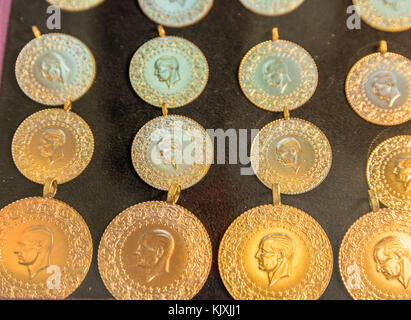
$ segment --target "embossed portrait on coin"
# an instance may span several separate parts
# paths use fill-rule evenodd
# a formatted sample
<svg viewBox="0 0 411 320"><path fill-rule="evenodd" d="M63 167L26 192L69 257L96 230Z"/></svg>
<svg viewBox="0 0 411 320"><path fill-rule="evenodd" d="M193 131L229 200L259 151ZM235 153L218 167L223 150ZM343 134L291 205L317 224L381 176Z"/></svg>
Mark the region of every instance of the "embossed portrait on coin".
<svg viewBox="0 0 411 320"><path fill-rule="evenodd" d="M171 135L166 135L168 136L163 137L156 146L157 151L163 164L167 165L171 165L177 171L181 164L182 154L183 150L183 146L179 143L173 139Z"/></svg>
<svg viewBox="0 0 411 320"><path fill-rule="evenodd" d="M271 287L283 278L291 276L291 266L295 251L295 245L293 240L286 235L278 233L274 233L266 236L260 241L258 250L255 256L259 263L259 269L266 272L268 277L268 285Z"/></svg>
<svg viewBox="0 0 411 320"><path fill-rule="evenodd" d="M62 56L57 53L49 53L43 57L40 66L40 72L42 76L52 82L57 82L63 85L67 83L71 71L65 62Z"/></svg>
<svg viewBox="0 0 411 320"><path fill-rule="evenodd" d="M170 269L170 261L174 252L175 244L173 236L167 231L159 229L155 229L145 233L139 238L135 254L137 258L137 265L145 269L146 269L146 282L148 283L165 273L168 273Z"/></svg>
<svg viewBox="0 0 411 320"><path fill-rule="evenodd" d="M292 81L289 73L287 64L281 59L278 58L267 61L263 68L263 74L264 72L263 79L269 86L277 88L280 90L281 94L283 94L291 82Z"/></svg>
<svg viewBox="0 0 411 320"><path fill-rule="evenodd" d="M395 164L395 167L393 172L398 182L402 183L405 192L411 192L411 156L403 156L398 159Z"/></svg>
<svg viewBox="0 0 411 320"><path fill-rule="evenodd" d="M382 0L384 4L385 5L390 7L396 11L406 3L406 0Z"/></svg>
<svg viewBox="0 0 411 320"><path fill-rule="evenodd" d="M47 269L50 264L50 258L53 245L53 233L48 227L40 225L34 225L24 229L18 239L14 252L17 258L19 264L27 268L29 280L33 279L43 270Z"/></svg>
<svg viewBox="0 0 411 320"><path fill-rule="evenodd" d="M178 61L175 57L171 56L163 56L156 60L154 66L155 70L154 74L160 82L164 82L170 90L172 89L177 82L181 80L179 72L179 65Z"/></svg>
<svg viewBox="0 0 411 320"><path fill-rule="evenodd" d="M390 236L385 238L384 238L377 243L374 248L374 257L377 267L377 272L382 273L387 280L396 280L400 282L405 289L408 287L411 274L411 260L410 251L405 242L401 238L394 236Z"/></svg>
<svg viewBox="0 0 411 320"><path fill-rule="evenodd" d="M182 7L184 7L186 3L186 0L169 0L170 3L177 3Z"/></svg>
<svg viewBox="0 0 411 320"><path fill-rule="evenodd" d="M371 80L372 92L375 96L389 108L392 108L397 100L401 97L400 91L397 85L397 81L394 74L389 71L383 71L374 75Z"/></svg>
<svg viewBox="0 0 411 320"><path fill-rule="evenodd" d="M66 136L63 130L56 128L51 128L46 130L41 134L39 144L38 142L37 148L41 156L48 159L49 165L53 165L56 161L64 157L64 146L66 142Z"/></svg>
<svg viewBox="0 0 411 320"><path fill-rule="evenodd" d="M297 139L292 137L286 137L278 142L276 146L276 153L277 159L280 164L286 168L292 168L297 175L299 171L305 160L302 153L302 149L301 145Z"/></svg>

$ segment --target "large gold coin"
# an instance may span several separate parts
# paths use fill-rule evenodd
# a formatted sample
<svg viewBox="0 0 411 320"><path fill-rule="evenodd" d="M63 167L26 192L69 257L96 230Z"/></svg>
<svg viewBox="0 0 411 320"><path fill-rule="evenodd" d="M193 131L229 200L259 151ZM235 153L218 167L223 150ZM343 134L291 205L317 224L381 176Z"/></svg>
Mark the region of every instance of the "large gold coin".
<svg viewBox="0 0 411 320"><path fill-rule="evenodd" d="M27 198L13 203L0 210L0 297L7 298L30 299L62 299L74 292L84 279L91 263L93 249L91 236L88 227L80 215L71 207L60 201L47 198Z"/></svg>
<svg viewBox="0 0 411 320"><path fill-rule="evenodd" d="M110 224L104 233L99 246L98 259L100 274L107 288L116 299L131 300L184 300L193 298L203 286L208 276L212 260L212 255L210 239L203 225L194 215L182 207L164 202L144 202L131 207L119 214Z"/></svg>
<svg viewBox="0 0 411 320"><path fill-rule="evenodd" d="M376 192L379 199L386 207L411 210L411 135L403 135L394 137L386 140L376 147L369 157L367 165L367 180L370 188Z"/></svg>
<svg viewBox="0 0 411 320"><path fill-rule="evenodd" d="M155 188L162 190L169 190L172 184L177 184L181 186L181 189L186 189L192 186L201 180L207 173L211 165L213 158L213 148L211 140L209 136L202 126L193 120L186 117L175 115L168 115L155 118L143 126L137 134L133 142L132 149L132 159L134 167L139 176L148 184Z"/></svg>
<svg viewBox="0 0 411 320"><path fill-rule="evenodd" d="M383 209L364 215L353 224L346 234L340 248L339 259L340 273L346 288L354 299L363 300L376 300L411 299L411 287L410 283L411 273L411 212L393 209Z"/></svg>
<svg viewBox="0 0 411 320"><path fill-rule="evenodd" d="M332 273L333 261L332 249L326 233L316 221L307 214L293 207L282 205L266 205L249 210L234 221L226 232L220 245L218 261L220 274L227 289L234 298L240 300L289 300L318 299L327 287Z"/></svg>
<svg viewBox="0 0 411 320"><path fill-rule="evenodd" d="M298 8L305 0L267 0L263 1L259 0L240 0L241 3L249 10L253 12L261 15L270 16L277 16L286 14Z"/></svg>
<svg viewBox="0 0 411 320"><path fill-rule="evenodd" d="M60 8L64 10L76 12L74 11L82 11L90 9L95 7L105 1L103 0L45 0L52 5Z"/></svg>
<svg viewBox="0 0 411 320"><path fill-rule="evenodd" d="M15 133L12 144L12 153L14 161L17 167L22 174L29 179L40 184L45 184L48 178L55 179L59 185L73 179L83 172L91 160L94 150L94 140L92 132L86 122L80 117L72 112L61 109L45 109L34 114L24 120Z"/></svg>
<svg viewBox="0 0 411 320"><path fill-rule="evenodd" d="M401 124L411 119L411 95L409 94L411 89L411 61L407 58L398 54L388 52L386 53L375 53L367 56L358 61L352 68L347 76L346 85L346 94L348 101L353 109L359 116L368 121L375 124L388 126Z"/></svg>
<svg viewBox="0 0 411 320"><path fill-rule="evenodd" d="M38 103L52 106L63 105L67 99L74 101L83 96L90 88L93 83L96 72L96 66L94 57L88 47L82 42L76 38L69 35L53 33L43 35L30 41L22 50L17 58L15 72L18 83L23 92L30 98Z"/></svg>
<svg viewBox="0 0 411 320"><path fill-rule="evenodd" d="M331 167L332 159L332 150L327 138L319 128L309 122L299 119L292 118L288 120L282 119L270 123L260 130L253 142L251 148L251 163L254 171L261 182L269 188L273 188L273 184L279 184L281 192L285 194L300 194L311 190L320 184L327 176Z"/></svg>

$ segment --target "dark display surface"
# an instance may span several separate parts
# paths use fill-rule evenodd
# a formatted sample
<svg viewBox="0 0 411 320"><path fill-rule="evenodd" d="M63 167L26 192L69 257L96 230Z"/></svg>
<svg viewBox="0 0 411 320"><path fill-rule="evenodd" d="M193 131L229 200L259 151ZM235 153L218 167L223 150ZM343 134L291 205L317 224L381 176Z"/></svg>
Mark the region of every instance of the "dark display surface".
<svg viewBox="0 0 411 320"><path fill-rule="evenodd" d="M346 25L350 0L307 0L295 11L282 17L263 17L248 11L236 0L215 0L214 6L206 18L192 26L179 29L166 28L167 34L184 37L197 45L209 60L210 76L206 89L200 97L186 107L170 110L171 114L185 115L198 122L206 129L259 129L271 121L281 118L282 114L261 110L248 101L239 88L237 74L241 59L252 46L271 38L271 29L278 26L281 39L292 41L304 47L313 57L319 69L319 85L312 99L304 106L291 112L291 116L312 122L327 135L333 150L333 165L329 175L319 187L302 195L282 196L282 202L307 212L322 225L332 243L334 256L334 269L330 284L320 299L351 299L340 278L338 267L338 249L343 237L350 225L362 215L370 211L365 172L369 150L384 139L398 134L411 133L409 123L390 128L373 125L358 117L346 101L344 90L345 78L352 65L360 58L376 51L380 40L387 40L389 50L411 58L410 31L395 34L377 31L362 23L361 30L349 30ZM48 3L41 0L13 0L0 95L0 207L22 198L42 195L42 186L29 181L15 168L11 153L11 143L15 130L26 117L46 107L30 100L19 88L14 73L15 62L19 52L33 37L31 26L36 24L43 33L60 32L72 35L83 41L93 52L97 65L97 76L91 90L81 99L73 103L73 111L80 115L90 126L95 136L95 152L89 167L75 180L59 186L56 198L75 208L83 217L89 226L94 244L93 262L84 283L69 297L79 299L102 299L111 298L100 277L97 264L98 245L105 228L116 215L130 206L140 202L166 199L166 193L152 188L144 183L135 172L130 158L131 144L136 133L145 123L161 114L161 109L146 104L134 93L129 80L128 71L131 58L139 46L158 35L156 25L143 14L135 0L109 0L95 9L78 13L62 12L62 29L50 31L46 27ZM233 220L248 209L273 202L271 192L254 176L240 176L240 169L243 165L228 164L228 151L225 164L214 164L201 182L182 193L178 203L192 212L202 221L210 236L213 248L213 264L208 280L195 299L231 299L219 276L217 260L218 247L224 233Z"/></svg>

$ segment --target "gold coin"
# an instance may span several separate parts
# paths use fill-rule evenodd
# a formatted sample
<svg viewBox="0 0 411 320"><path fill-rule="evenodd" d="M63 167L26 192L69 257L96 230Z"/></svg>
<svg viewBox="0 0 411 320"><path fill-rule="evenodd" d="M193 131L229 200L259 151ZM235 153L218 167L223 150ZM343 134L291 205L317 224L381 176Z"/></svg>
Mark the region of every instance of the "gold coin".
<svg viewBox="0 0 411 320"><path fill-rule="evenodd" d="M379 199L382 203L388 207L407 210L411 210L411 135L403 135L394 137L386 140L376 147L369 157L367 164L367 170L366 174L369 187L376 192Z"/></svg>
<svg viewBox="0 0 411 320"><path fill-rule="evenodd" d="M347 232L340 247L339 260L340 273L346 288L354 299L361 300L400 300L411 299L411 287L410 283L411 273L411 212L394 209L380 209L379 211L368 213L356 221Z"/></svg>
<svg viewBox="0 0 411 320"><path fill-rule="evenodd" d="M369 25L374 28L382 31L395 32L405 31L411 28L411 2L408 0L381 0L377 1L373 0L353 0L353 4L359 8L358 12L363 20Z"/></svg>
<svg viewBox="0 0 411 320"><path fill-rule="evenodd" d="M14 162L21 173L27 178L34 182L44 184L50 178L54 179L60 184L72 180L83 172L88 165L92 157L94 149L94 140L93 135L89 127L85 121L75 113L61 109L45 109L30 116L24 120L15 133L12 144L12 153Z"/></svg>
<svg viewBox="0 0 411 320"><path fill-rule="evenodd" d="M331 276L333 265L332 249L326 233L312 217L298 209L284 205L267 205L248 210L233 222L224 235L220 246L218 259L220 274L229 293L237 300L309 300L318 299L327 287Z"/></svg>
<svg viewBox="0 0 411 320"><path fill-rule="evenodd" d="M211 165L213 158L213 148L211 140L204 128L194 121L186 117L175 115L168 115L155 118L143 126L137 134L133 142L132 149L132 159L134 167L139 176L148 184L153 187L162 190L169 190L173 183L180 185L182 189L186 189L192 186L201 180L207 173Z"/></svg>
<svg viewBox="0 0 411 320"><path fill-rule="evenodd" d="M160 0L162 1L154 0L138 0L139 6L147 17L156 23L162 25L175 28L189 26L198 22L206 16L213 6L214 0Z"/></svg>
<svg viewBox="0 0 411 320"><path fill-rule="evenodd" d="M241 3L248 9L253 12L261 15L270 16L277 16L286 14L298 8L305 0L267 0L263 1L259 0L240 0Z"/></svg>
<svg viewBox="0 0 411 320"><path fill-rule="evenodd" d="M98 262L100 274L107 288L116 299L129 300L184 300L193 298L203 286L208 276L212 260L212 253L210 239L203 225L194 215L181 206L156 201L137 204L127 209L118 215L110 224L104 233L99 246L98 257Z"/></svg>
<svg viewBox="0 0 411 320"><path fill-rule="evenodd" d="M239 72L239 81L242 91L249 100L258 107L271 111L283 111L286 106L291 110L298 108L307 102L313 95L317 87L318 81L318 73L316 65L313 59L307 51L297 44L288 41L280 40L268 41L259 44L252 48L244 57L240 65Z"/></svg>
<svg viewBox="0 0 411 320"><path fill-rule="evenodd" d="M386 53L375 53L367 56L358 61L352 68L347 77L345 90L348 101L355 112L364 119L374 124L387 126L396 125L406 122L411 119L411 96L409 93L411 86L411 61L403 56L393 53L388 52Z"/></svg>
<svg viewBox="0 0 411 320"><path fill-rule="evenodd" d="M319 128L309 122L300 119L292 118L288 120L282 119L270 123L260 130L253 142L251 148L251 163L254 171L261 182L271 189L274 184L278 183L282 194L300 194L311 190L319 185L327 176L331 167L332 159L332 150L327 138Z"/></svg>
<svg viewBox="0 0 411 320"><path fill-rule="evenodd" d="M52 33L43 35L30 41L22 50L17 59L15 72L18 83L23 92L31 99L41 104L56 106L64 104L68 98L73 102L83 96L90 88L95 78L96 68L94 57L88 47L82 42L76 38L65 34Z"/></svg>
<svg viewBox="0 0 411 320"><path fill-rule="evenodd" d="M90 9L95 7L105 1L103 0L45 0L52 5L60 8L64 10L76 12L74 11L82 11Z"/></svg>
<svg viewBox="0 0 411 320"><path fill-rule="evenodd" d="M63 202L54 199L37 197L19 200L3 208L0 213L0 297L22 299L62 299L74 292L85 278L91 263L93 247L90 233L88 227L78 212Z"/></svg>

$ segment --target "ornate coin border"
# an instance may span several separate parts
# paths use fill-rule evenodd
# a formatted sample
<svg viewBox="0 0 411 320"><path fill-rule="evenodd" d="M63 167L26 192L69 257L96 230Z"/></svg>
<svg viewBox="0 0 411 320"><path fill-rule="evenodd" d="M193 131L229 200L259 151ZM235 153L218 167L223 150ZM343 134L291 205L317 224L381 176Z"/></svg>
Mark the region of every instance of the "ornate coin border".
<svg viewBox="0 0 411 320"><path fill-rule="evenodd" d="M27 179L40 184L44 184L48 178L56 179L58 184L67 182L77 177L86 169L92 158L94 151L94 136L88 124L78 115L70 111L66 111L62 109L52 108L54 109L45 109L31 115L23 121L15 132L12 143L12 156L15 164L18 169ZM48 170L36 162L31 155L30 149L30 145L33 135L38 127L44 123L55 123L61 126L65 125L67 128L71 129L76 142L76 152L72 160L64 166L52 171L55 176L53 177L48 176Z"/></svg>
<svg viewBox="0 0 411 320"><path fill-rule="evenodd" d="M37 219L46 220L60 228L67 238L67 243L72 245L69 249L69 255L71 258L61 270L61 282L60 289L47 289L46 284L31 286L27 283L13 278L5 268L2 262L2 253L0 249L0 296L5 298L32 299L64 299L76 290L84 280L89 270L91 264L93 252L93 247L91 235L88 227L85 221L77 211L65 203L55 199L35 197L18 200L12 203L0 210L0 223L2 227L0 231L0 248L6 240L6 236L1 236L2 232L7 232L7 226L17 226L22 223ZM5 215L6 211L12 209L14 210ZM52 293L56 290L58 293Z"/></svg>
<svg viewBox="0 0 411 320"><path fill-rule="evenodd" d="M165 299L170 300L187 300L193 298L202 288L211 270L212 258L212 251L210 238L204 226L198 218L186 209L178 205L173 205L159 201L151 201L137 204L128 208L115 217L106 229L100 241L98 252L98 263L100 275L106 287L116 299L141 300ZM180 277L168 285L159 289L142 285L129 278L122 267L122 263L118 251L118 246L124 244L125 238L138 229L151 223L158 224L163 223L181 234L186 241L187 248L195 251L194 257L198 257L198 261L189 257L186 267ZM194 233L192 229L196 229Z"/></svg>
<svg viewBox="0 0 411 320"><path fill-rule="evenodd" d="M306 213L296 208L284 205L275 206L271 205L264 205L248 210L233 221L225 233L219 246L218 264L221 277L226 288L233 298L239 300L269 300L280 299L311 300L318 299L328 286L333 268L333 257L332 248L327 235L318 222ZM315 258L310 257L309 269L303 281L293 288L278 292L264 290L256 287L248 277L242 265L243 250L256 229L265 229L267 224L286 226L293 232L303 238L307 238L311 241L309 246ZM325 263L325 268L319 268L315 262ZM233 245L237 246L238 250L233 250ZM315 279L316 283L312 284Z"/></svg>
<svg viewBox="0 0 411 320"><path fill-rule="evenodd" d="M94 8L98 6L104 2L106 0L83 0L81 1L85 3L81 6L70 6L70 4L66 2L68 1L66 0L46 0L49 4L64 10L71 12L77 12L89 10Z"/></svg>
<svg viewBox="0 0 411 320"><path fill-rule="evenodd" d="M304 0L295 0L296 3L292 4L290 4L286 7L285 11L273 13L267 13L260 11L254 7L253 7L248 4L249 0L240 0L241 4L247 9L256 14L273 17L274 16L278 16L285 15L299 8L304 2ZM299 3L297 2L300 1Z"/></svg>

